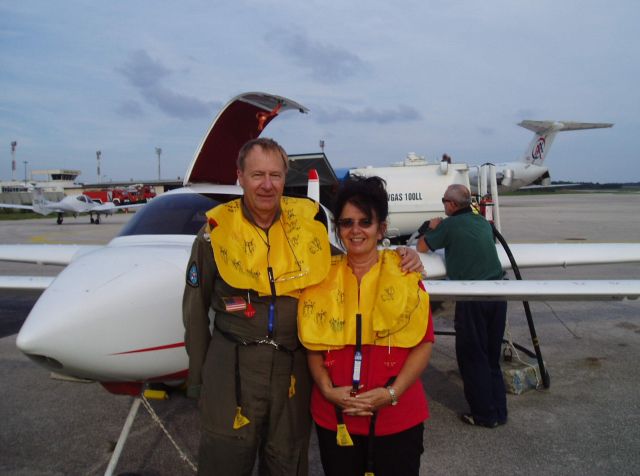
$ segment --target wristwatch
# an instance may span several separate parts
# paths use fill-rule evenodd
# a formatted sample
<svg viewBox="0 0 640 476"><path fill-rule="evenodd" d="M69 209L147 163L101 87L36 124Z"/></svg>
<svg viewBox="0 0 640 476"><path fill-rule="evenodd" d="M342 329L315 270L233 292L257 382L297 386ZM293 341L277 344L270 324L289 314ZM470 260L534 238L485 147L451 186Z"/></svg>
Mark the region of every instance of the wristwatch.
<svg viewBox="0 0 640 476"><path fill-rule="evenodd" d="M388 391L391 397L391 405L394 406L398 404L398 399L395 391L393 387L391 386L387 386L386 388Z"/></svg>

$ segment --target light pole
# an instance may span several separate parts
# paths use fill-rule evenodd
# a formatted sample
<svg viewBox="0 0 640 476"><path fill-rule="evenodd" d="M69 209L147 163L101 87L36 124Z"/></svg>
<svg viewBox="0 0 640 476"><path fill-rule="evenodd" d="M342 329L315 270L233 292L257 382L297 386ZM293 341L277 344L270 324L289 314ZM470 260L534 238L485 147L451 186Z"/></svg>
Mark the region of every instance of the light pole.
<svg viewBox="0 0 640 476"><path fill-rule="evenodd" d="M17 145L17 141L12 141L11 144L12 164L12 181L15 181L16 163L15 158L15 154Z"/></svg>
<svg viewBox="0 0 640 476"><path fill-rule="evenodd" d="M158 181L162 180L161 179L161 158L162 148L157 147L156 146L155 151L158 157Z"/></svg>
<svg viewBox="0 0 640 476"><path fill-rule="evenodd" d="M321 152L324 153L325 142L324 140L320 140L319 143L320 149L321 147Z"/></svg>
<svg viewBox="0 0 640 476"><path fill-rule="evenodd" d="M28 161L23 161L24 167L24 182L26 186L27 184L27 167Z"/></svg>
<svg viewBox="0 0 640 476"><path fill-rule="evenodd" d="M100 168L101 152L99 149L97 152L96 150L97 166L97 182L100 183L101 183L101 173Z"/></svg>

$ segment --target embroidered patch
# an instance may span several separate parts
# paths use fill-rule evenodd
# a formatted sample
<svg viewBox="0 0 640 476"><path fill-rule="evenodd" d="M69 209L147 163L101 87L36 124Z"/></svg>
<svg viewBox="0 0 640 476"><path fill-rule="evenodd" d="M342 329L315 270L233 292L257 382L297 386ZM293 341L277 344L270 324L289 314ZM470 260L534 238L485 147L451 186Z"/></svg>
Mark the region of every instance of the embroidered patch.
<svg viewBox="0 0 640 476"><path fill-rule="evenodd" d="M199 287L199 277L197 265L195 262L192 262L188 269L186 278L187 284L193 287Z"/></svg>
<svg viewBox="0 0 640 476"><path fill-rule="evenodd" d="M229 297L222 297L222 300L225 306L225 310L230 312L239 311L244 311L247 307L247 303L243 297L239 296L233 296Z"/></svg>

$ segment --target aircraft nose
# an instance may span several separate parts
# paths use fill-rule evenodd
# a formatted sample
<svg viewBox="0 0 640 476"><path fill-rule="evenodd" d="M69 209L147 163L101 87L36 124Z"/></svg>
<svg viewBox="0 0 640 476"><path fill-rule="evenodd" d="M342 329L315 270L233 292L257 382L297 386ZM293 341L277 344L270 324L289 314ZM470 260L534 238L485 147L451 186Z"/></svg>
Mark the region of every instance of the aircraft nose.
<svg viewBox="0 0 640 476"><path fill-rule="evenodd" d="M103 381L141 380L181 371L186 368L186 354L183 348L183 329L181 315L181 304L188 251L187 247L108 247L78 258L62 271L36 303L17 336L17 347L38 363L63 374Z"/></svg>

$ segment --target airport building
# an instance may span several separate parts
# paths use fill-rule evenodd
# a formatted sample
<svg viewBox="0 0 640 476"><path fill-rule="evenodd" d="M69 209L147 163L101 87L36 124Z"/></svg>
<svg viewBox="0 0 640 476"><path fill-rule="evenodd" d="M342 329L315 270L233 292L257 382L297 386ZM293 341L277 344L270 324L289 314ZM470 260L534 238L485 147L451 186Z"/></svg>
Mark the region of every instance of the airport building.
<svg viewBox="0 0 640 476"><path fill-rule="evenodd" d="M90 191L103 190L107 192L118 189L131 190L140 188L151 189L158 195L174 188L182 187L182 179L164 180L135 181L132 179L128 181L113 181L89 183L77 182L77 178L81 175L81 170L59 169L44 169L40 170L32 170L25 180L0 181L0 203L27 205L32 204L32 193L35 188L43 189L47 200L58 201L67 195L76 195Z"/></svg>

